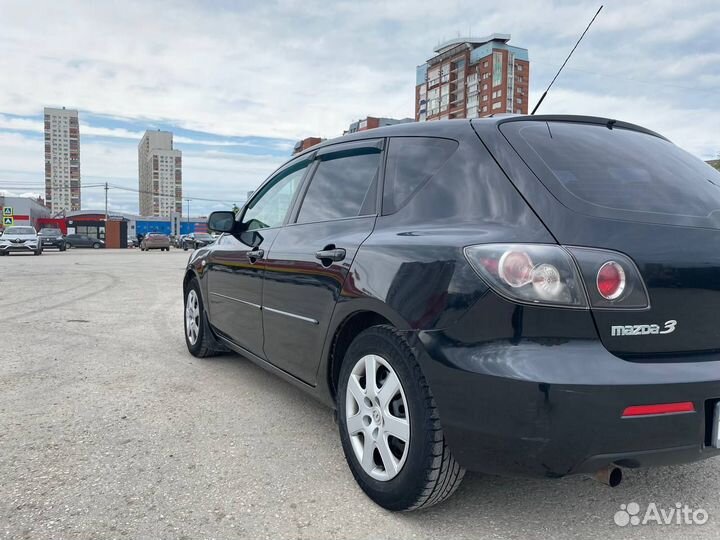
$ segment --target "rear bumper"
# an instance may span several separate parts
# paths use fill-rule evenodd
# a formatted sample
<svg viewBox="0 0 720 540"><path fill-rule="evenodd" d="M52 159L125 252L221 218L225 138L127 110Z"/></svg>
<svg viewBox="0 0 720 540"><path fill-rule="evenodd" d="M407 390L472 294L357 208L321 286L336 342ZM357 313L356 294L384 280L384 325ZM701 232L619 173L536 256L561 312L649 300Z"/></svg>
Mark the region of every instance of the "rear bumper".
<svg viewBox="0 0 720 540"><path fill-rule="evenodd" d="M442 331L418 332L414 339L422 367L435 397L446 437L458 461L468 469L491 473L554 477L577 473L590 473L613 463L630 468L690 462L718 455L720 451L709 446L712 415L708 412L720 398L720 360L680 364L627 362L609 353L598 340L578 339L554 340L500 340L477 344L462 343ZM627 406L693 401L695 412L647 417L621 418Z"/></svg>
<svg viewBox="0 0 720 540"><path fill-rule="evenodd" d="M49 249L53 248L57 249L61 249L65 246L65 242L61 240L60 241L56 240L51 240L53 241L43 241L42 244L43 249Z"/></svg>

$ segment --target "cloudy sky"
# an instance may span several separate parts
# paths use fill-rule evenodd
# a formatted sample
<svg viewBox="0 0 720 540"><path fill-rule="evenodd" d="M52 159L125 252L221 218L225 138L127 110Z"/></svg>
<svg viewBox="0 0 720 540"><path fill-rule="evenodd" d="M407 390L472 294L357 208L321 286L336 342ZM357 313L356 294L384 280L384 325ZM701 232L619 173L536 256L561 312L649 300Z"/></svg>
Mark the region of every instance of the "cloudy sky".
<svg viewBox="0 0 720 540"><path fill-rule="evenodd" d="M176 147L183 151L184 195L218 201L191 201L193 215L245 200L245 195L289 156L294 141L307 136L338 137L350 122L367 115L401 117L414 115L415 66L425 61L439 42L460 36L511 33L511 44L528 48L531 62L531 105L537 100L600 2L529 1L525 2L429 1L251 1L229 0L184 2L151 0L114 2L0 0L0 188L16 193L43 192L42 108L48 105L79 109L81 126L81 171L84 185L107 181L115 185L137 189L137 144L145 129L164 128L175 132ZM698 157L708 159L720 152L720 4L715 0L609 1L542 107L541 112L601 115L635 122L661 132ZM128 191L110 191L110 209L136 212L138 196ZM104 193L100 188L83 190L83 209L102 208Z"/></svg>

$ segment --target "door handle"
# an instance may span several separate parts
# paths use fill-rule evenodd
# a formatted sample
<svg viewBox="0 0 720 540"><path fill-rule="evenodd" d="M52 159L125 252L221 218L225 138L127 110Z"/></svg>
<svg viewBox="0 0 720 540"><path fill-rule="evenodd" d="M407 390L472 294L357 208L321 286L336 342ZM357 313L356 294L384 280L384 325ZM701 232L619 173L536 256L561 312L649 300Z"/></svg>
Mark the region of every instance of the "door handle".
<svg viewBox="0 0 720 540"><path fill-rule="evenodd" d="M325 261L332 261L336 262L344 260L346 254L346 250L341 248L335 248L331 249L328 249L317 251L315 255L317 259L319 259L324 262Z"/></svg>
<svg viewBox="0 0 720 540"><path fill-rule="evenodd" d="M247 255L251 263L255 263L257 260L261 259L264 255L264 250L262 249L255 249L253 250L248 252Z"/></svg>

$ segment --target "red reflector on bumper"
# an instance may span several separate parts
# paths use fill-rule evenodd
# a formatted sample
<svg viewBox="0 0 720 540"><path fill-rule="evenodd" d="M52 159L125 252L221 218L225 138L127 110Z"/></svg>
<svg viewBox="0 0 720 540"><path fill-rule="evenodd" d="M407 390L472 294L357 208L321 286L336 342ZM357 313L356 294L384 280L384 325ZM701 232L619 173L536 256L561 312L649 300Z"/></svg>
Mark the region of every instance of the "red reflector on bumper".
<svg viewBox="0 0 720 540"><path fill-rule="evenodd" d="M627 407L623 412L623 417L630 417L680 413L694 412L695 408L693 402L682 402L678 403L633 406Z"/></svg>

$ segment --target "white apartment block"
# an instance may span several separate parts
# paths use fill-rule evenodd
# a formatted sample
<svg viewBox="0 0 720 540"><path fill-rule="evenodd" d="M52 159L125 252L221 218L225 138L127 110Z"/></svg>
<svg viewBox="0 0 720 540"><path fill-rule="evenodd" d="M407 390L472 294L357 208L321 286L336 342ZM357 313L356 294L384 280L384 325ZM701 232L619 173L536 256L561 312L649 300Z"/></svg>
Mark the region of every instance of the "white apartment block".
<svg viewBox="0 0 720 540"><path fill-rule="evenodd" d="M170 217L175 213L182 213L182 152L173 148L173 133L165 131L155 131L147 130L138 146L139 176L139 212L141 216L155 216Z"/></svg>
<svg viewBox="0 0 720 540"><path fill-rule="evenodd" d="M45 201L53 215L60 212L77 211L81 209L81 185L78 110L50 108L45 107L44 112L45 170Z"/></svg>

